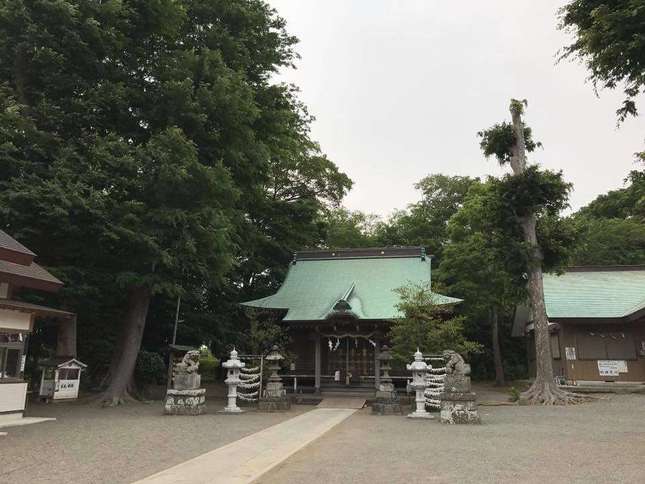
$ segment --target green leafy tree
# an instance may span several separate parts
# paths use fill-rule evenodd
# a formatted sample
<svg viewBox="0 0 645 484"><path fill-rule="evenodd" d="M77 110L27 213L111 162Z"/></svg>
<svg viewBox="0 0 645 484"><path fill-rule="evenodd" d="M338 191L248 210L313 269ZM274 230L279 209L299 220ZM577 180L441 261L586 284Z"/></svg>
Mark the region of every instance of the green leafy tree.
<svg viewBox="0 0 645 484"><path fill-rule="evenodd" d="M438 354L447 349L451 349L465 355L480 351L481 347L478 343L466 339L464 335L464 318L452 315L452 307L441 306L437 304L436 296L429 287L422 285L410 285L397 289L401 301L396 305L404 317L395 321L390 328L390 336L393 356L400 362L409 362L411 356L417 348L426 354Z"/></svg>
<svg viewBox="0 0 645 484"><path fill-rule="evenodd" d="M318 221L324 205L337 203L352 184L308 136L310 117L295 96L295 87L272 84L272 77L279 67L293 65L295 38L286 33L284 20L261 0L207 0L98 2L87 0L39 2L8 0L0 4L0 72L0 225L38 252L42 260L67 282L60 302L79 312L81 348L87 343L112 356L103 401L112 405L126 400L150 308L154 313L154 329L169 330L157 318L171 322L172 305L154 302L185 294L187 324L196 324L188 336L203 341L232 336L236 316L235 303L251 292L265 290L282 277L273 267L284 266L292 247L319 243L322 237ZM115 318L123 322L119 336L109 330ZM225 328L213 329L221 321Z"/></svg>
<svg viewBox="0 0 645 484"><path fill-rule="evenodd" d="M574 265L645 265L645 226L641 221L633 219L598 219L583 217L571 221L578 226L579 233L579 242L572 253L571 260Z"/></svg>
<svg viewBox="0 0 645 484"><path fill-rule="evenodd" d="M495 213L499 214L498 225L516 236L520 232L526 253L527 289L533 322L536 353L536 376L531 386L521 397L528 403L536 403L549 405L580 402L580 397L561 390L554 381L546 309L544 300L543 269L556 267L565 263L566 248L572 240L566 237L552 237L556 235L566 235L563 225L557 218L558 213L566 206L570 186L562 181L561 173L541 171L527 163L526 151L538 146L530 140L527 144L527 130L521 118L527 101L522 102L512 99L510 105L512 124L502 123L480 133L482 150L486 156L494 155L501 165L510 164L513 175L508 175L497 184L499 192ZM538 239L538 220L543 218L546 236L553 239L550 244ZM513 136L508 136L509 129Z"/></svg>
<svg viewBox="0 0 645 484"><path fill-rule="evenodd" d="M622 84L625 97L621 107L616 111L620 123L628 117L637 115L636 97L645 90L645 38L643 34L645 23L645 3L641 0L574 0L562 7L559 14L562 29L573 33L574 41L563 49L561 58L576 58L582 60L586 65L595 88L599 87L613 89Z"/></svg>
<svg viewBox="0 0 645 484"><path fill-rule="evenodd" d="M377 245L375 240L374 233L378 221L378 217L374 215L369 215L359 211L351 211L343 207L340 207L326 212L323 220L326 234L324 243L327 247L334 248L346 248L367 247Z"/></svg>
<svg viewBox="0 0 645 484"><path fill-rule="evenodd" d="M600 195L588 205L578 211L577 215L598 219L623 219L632 218L645 222L645 171L632 170L625 181L628 185L623 188L610 191L606 194Z"/></svg>
<svg viewBox="0 0 645 484"><path fill-rule="evenodd" d="M492 349L496 385L505 385L505 377L500 340L500 320L510 322L515 306L526 298L525 281L523 276L526 264L526 255L523 247L518 238L512 236L500 226L492 209L497 201L496 180L491 180L486 183L473 185L468 193L462 208L450 219L448 230L450 241L445 247L439 275L440 279L450 289L450 293L465 300L460 305L460 309L481 340L482 332L490 332L487 346ZM487 327L480 324L482 320L487 321Z"/></svg>
<svg viewBox="0 0 645 484"><path fill-rule="evenodd" d="M426 177L416 184L415 188L421 191L422 197L420 201L409 206L407 210L397 212L387 223L377 224L374 235L379 245L420 245L426 247L427 252L434 256L434 267L440 265L442 250L447 241L447 222L461 207L470 186L479 180L468 177L434 174Z"/></svg>

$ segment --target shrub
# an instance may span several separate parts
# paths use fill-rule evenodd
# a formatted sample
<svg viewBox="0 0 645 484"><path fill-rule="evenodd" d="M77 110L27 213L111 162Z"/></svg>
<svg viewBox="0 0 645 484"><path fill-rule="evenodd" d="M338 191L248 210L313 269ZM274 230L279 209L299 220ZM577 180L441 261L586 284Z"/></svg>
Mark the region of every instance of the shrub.
<svg viewBox="0 0 645 484"><path fill-rule="evenodd" d="M167 371L166 366L161 355L155 352L150 352L145 350L141 350L138 355L135 370L135 378L138 384L162 384L165 382L167 375Z"/></svg>
<svg viewBox="0 0 645 484"><path fill-rule="evenodd" d="M208 383L216 381L216 370L219 366L220 362L208 349L200 348L201 353L199 363L199 372L201 376L201 382Z"/></svg>

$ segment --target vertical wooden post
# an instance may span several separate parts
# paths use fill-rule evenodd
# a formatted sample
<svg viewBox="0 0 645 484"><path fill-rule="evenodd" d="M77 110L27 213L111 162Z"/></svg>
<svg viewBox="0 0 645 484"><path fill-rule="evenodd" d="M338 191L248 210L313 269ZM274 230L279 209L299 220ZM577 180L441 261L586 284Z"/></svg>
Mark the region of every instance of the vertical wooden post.
<svg viewBox="0 0 645 484"><path fill-rule="evenodd" d="M315 338L315 353L314 355L315 359L314 364L315 362L315 392L316 394L320 393L321 383L321 339L320 334L316 333Z"/></svg>
<svg viewBox="0 0 645 484"><path fill-rule="evenodd" d="M380 381L380 361L378 358L380 350L380 341L379 339L375 339L376 346L374 348L374 356L375 360L374 364L375 372L375 387L377 391L379 389Z"/></svg>

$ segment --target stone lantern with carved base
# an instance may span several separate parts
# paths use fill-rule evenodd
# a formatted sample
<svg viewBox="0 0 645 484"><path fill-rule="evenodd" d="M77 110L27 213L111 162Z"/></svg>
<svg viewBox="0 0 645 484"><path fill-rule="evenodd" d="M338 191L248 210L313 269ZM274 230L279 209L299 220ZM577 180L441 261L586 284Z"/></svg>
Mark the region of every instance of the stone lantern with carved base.
<svg viewBox="0 0 645 484"><path fill-rule="evenodd" d="M245 363L239 360L237 351L234 348L230 353L230 359L223 363L221 366L227 369L227 376L225 383L228 387L228 396L227 394L228 401L227 406L220 412L227 413L241 413L244 411L237 406L237 387L242 381L240 377L241 368L245 368Z"/></svg>
<svg viewBox="0 0 645 484"><path fill-rule="evenodd" d="M266 387L260 400L258 406L259 410L264 411L281 411L290 409L290 402L286 394L286 390L283 385L280 375L278 373L281 367L281 361L285 359L279 352L277 345L273 345L271 352L266 357L267 367L271 373L268 380Z"/></svg>
<svg viewBox="0 0 645 484"><path fill-rule="evenodd" d="M427 386L426 375L432 367L425 362L422 353L417 349L414 355L415 359L411 364L406 365L407 369L412 372L412 381L408 386L415 391L415 396L416 410L408 415L409 418L417 418L430 419L434 418L425 410L426 399L424 394Z"/></svg>
<svg viewBox="0 0 645 484"><path fill-rule="evenodd" d="M391 369L390 363L392 356L387 345L383 345L377 357L380 363L380 368L382 372L380 379L380 384L375 396L375 401L372 405L372 412L380 415L397 414L401 414L402 411L398 396L391 378L388 371Z"/></svg>

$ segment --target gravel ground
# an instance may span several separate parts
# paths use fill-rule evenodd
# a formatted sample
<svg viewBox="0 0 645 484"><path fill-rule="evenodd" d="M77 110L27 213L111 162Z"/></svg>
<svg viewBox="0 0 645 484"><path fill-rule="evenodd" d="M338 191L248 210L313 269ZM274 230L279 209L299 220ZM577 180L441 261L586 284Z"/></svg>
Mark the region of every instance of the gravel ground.
<svg viewBox="0 0 645 484"><path fill-rule="evenodd" d="M369 409L363 409L259 479L261 484L316 483L369 483L448 482L471 483L501 482L544 483L564 483L645 482L645 395L609 395L599 401L571 407L521 407L515 406L479 407L484 424L477 426L445 426L436 421L423 421L394 417L371 416Z"/></svg>
<svg viewBox="0 0 645 484"><path fill-rule="evenodd" d="M312 408L305 406L292 407L291 412L267 414L251 411L241 415L224 415L215 413L225 405L224 400L209 399L207 403L210 413L197 417L181 416L163 416L161 402L129 404L123 407L106 409L80 402L30 405L27 416L57 417L57 421L46 422L27 426L4 429L9 435L0 437L0 483L129 483L283 421Z"/></svg>

